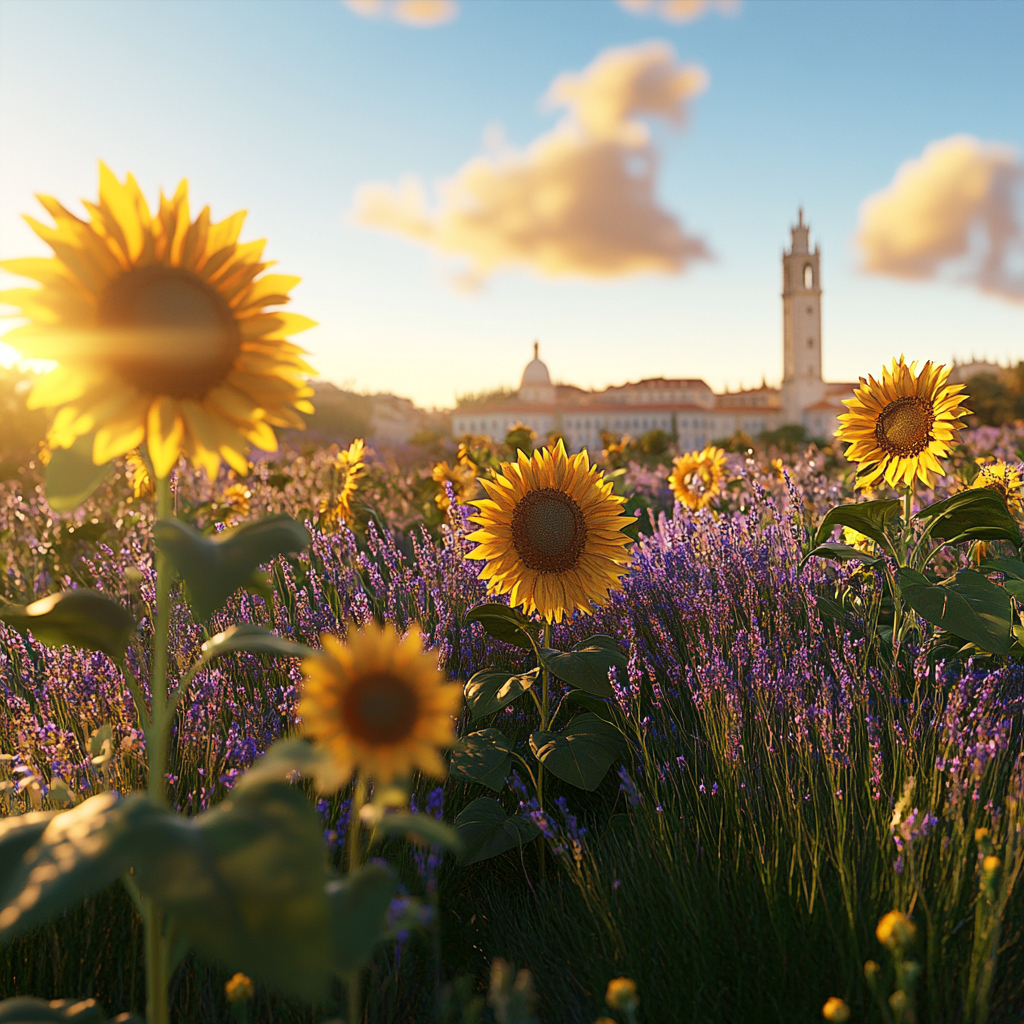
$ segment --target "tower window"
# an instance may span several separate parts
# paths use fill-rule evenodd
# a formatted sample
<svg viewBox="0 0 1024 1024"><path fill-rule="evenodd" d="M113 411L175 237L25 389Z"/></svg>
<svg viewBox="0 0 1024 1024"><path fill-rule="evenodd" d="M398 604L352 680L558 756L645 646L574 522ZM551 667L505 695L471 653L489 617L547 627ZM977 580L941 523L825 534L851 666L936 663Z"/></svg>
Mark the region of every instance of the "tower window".
<svg viewBox="0 0 1024 1024"><path fill-rule="evenodd" d="M805 289L810 289L814 287L814 283L813 270L812 266L809 264L804 267L803 277Z"/></svg>
<svg viewBox="0 0 1024 1024"><path fill-rule="evenodd" d="M809 349L814 347L814 339L809 337L807 340L807 346Z"/></svg>

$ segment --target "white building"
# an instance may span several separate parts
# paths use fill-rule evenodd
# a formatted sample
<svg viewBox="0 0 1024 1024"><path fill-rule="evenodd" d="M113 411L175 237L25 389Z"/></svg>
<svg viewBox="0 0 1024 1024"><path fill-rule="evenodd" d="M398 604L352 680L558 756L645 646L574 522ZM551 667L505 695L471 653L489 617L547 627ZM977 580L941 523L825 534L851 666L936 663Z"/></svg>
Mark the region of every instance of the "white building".
<svg viewBox="0 0 1024 1024"><path fill-rule="evenodd" d="M851 396L855 384L827 384L822 377L820 249L809 249L809 229L800 210L797 225L791 228L791 249L783 254L783 381L781 389L761 385L758 389L717 394L704 381L695 379L648 379L591 392L568 385L553 385L547 366L539 359L539 345L535 343L533 360L526 366L516 398L475 408L457 409L452 415L453 436L486 434L501 440L517 422L529 426L542 441L554 432L561 434L570 448L600 450L602 432L636 437L657 428L672 436L680 449L691 450L741 432L752 438L786 424L802 425L810 437L830 438L837 427L836 417L846 410L840 399Z"/></svg>

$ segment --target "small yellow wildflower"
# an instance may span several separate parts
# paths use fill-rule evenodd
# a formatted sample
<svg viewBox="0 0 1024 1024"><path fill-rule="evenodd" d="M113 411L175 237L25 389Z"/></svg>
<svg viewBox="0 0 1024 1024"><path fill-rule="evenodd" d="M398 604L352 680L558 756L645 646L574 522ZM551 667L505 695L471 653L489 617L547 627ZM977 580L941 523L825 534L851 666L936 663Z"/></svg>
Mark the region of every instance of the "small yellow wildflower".
<svg viewBox="0 0 1024 1024"><path fill-rule="evenodd" d="M998 872L1001 866L1001 859L993 854L984 858L982 862L982 870L985 875L993 875Z"/></svg>
<svg viewBox="0 0 1024 1024"><path fill-rule="evenodd" d="M254 985L250 978L240 972L232 976L225 984L225 993L229 1003L237 1003L244 1002L252 998L254 994Z"/></svg>
<svg viewBox="0 0 1024 1024"><path fill-rule="evenodd" d="M639 999L635 982L627 977L619 977L609 982L606 993L606 1003L611 1009L629 1014L635 1013L639 1004Z"/></svg>
<svg viewBox="0 0 1024 1024"><path fill-rule="evenodd" d="M847 1004L841 998L832 996L828 999L824 1005L822 1011L822 1016L827 1020L833 1022L844 1022L849 1020L850 1014L850 1010Z"/></svg>
<svg viewBox="0 0 1024 1024"><path fill-rule="evenodd" d="M876 935L879 941L890 949L901 949L911 944L916 936L916 927L904 913L897 911L892 911L883 916L876 929Z"/></svg>

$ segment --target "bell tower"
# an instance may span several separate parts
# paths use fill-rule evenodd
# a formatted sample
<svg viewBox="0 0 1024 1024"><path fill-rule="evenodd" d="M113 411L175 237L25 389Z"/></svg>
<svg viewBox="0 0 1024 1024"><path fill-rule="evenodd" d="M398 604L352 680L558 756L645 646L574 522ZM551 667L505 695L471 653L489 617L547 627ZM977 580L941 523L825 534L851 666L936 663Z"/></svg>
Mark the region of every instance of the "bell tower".
<svg viewBox="0 0 1024 1024"><path fill-rule="evenodd" d="M820 250L817 245L812 253L809 246L809 226L804 223L803 211L800 207L797 225L791 228L792 241L790 250L783 253L783 328L784 366L782 390L783 415L785 423L811 426L806 411L826 399L826 390L822 375Z"/></svg>

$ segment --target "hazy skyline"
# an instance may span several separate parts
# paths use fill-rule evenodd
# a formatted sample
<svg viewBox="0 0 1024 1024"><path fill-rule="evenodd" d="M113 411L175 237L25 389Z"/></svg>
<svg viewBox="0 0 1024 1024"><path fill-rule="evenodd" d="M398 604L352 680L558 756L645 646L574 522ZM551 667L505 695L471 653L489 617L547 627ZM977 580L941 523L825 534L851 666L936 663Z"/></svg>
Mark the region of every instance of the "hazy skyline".
<svg viewBox="0 0 1024 1024"><path fill-rule="evenodd" d="M1019 59L1024 6L1013 3L811 3L501 2L323 2L211 3L1 0L0 25L0 258L45 253L19 215L44 216L32 193L51 193L72 209L96 193L98 160L136 176L150 200L189 177L195 210L209 202L215 219L248 208L246 239L265 237L281 272L302 275L292 308L321 324L301 337L322 377L363 391L393 391L425 405L451 405L456 394L516 383L536 339L556 379L596 388L646 376L703 377L717 389L781 379L780 256L800 204L822 250L824 371L827 379L855 379L893 357L1024 359L1024 247L1021 239L1024 70Z"/></svg>

